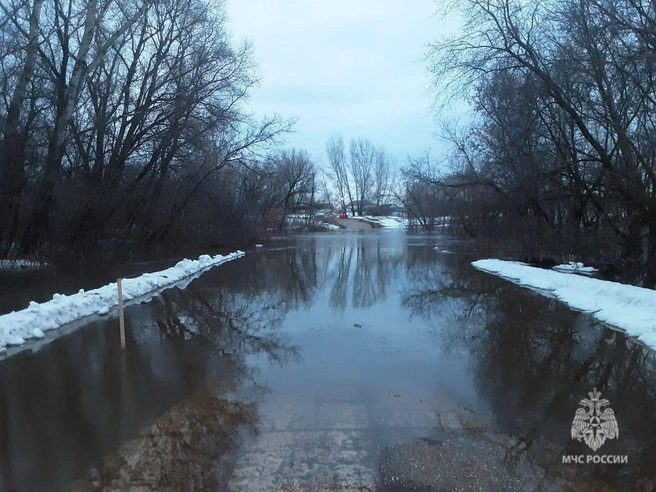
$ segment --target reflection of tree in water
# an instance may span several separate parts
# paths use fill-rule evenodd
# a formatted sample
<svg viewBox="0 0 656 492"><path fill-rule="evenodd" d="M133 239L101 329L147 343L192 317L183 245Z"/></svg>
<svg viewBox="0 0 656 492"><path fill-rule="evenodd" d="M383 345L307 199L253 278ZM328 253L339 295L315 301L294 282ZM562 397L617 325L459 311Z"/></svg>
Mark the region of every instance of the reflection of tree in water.
<svg viewBox="0 0 656 492"><path fill-rule="evenodd" d="M342 311L349 306L361 308L369 307L383 300L388 296L390 287L398 276L401 263L405 254L405 246L402 242L394 243L384 237L350 237L318 247L315 238L309 237L299 241L294 247L288 247L250 256L248 262L224 264L220 270L226 285L237 291L259 295L265 292L271 299L275 299L288 309L308 308L313 304L318 293L327 289L331 308ZM197 280L196 285L207 285L212 276L207 276Z"/></svg>
<svg viewBox="0 0 656 492"><path fill-rule="evenodd" d="M88 479L82 479L73 484L72 490L77 492L103 489L120 490L153 490L164 491L193 490L221 490L225 488L230 474L230 462L219 460L237 447L239 429L244 426L253 427L256 418L254 404L220 398L214 389L205 387L196 390L192 396L177 404L152 424L141 430L136 438L124 443L114 452L103 458L101 466L90 470Z"/></svg>
<svg viewBox="0 0 656 492"><path fill-rule="evenodd" d="M75 478L88 473L84 463L100 460L101 481L105 485L124 476L133 477L136 483L159 490L156 482L145 484L134 466L136 460L157 471L161 479L174 485L184 478L206 480L206 465L219 459L230 447L241 427L254 424L255 412L251 405L225 396L246 385L260 392L246 357L252 354L263 354L281 365L298 354L276 330L288 307L265 293L245 293L226 288L200 289L193 283L188 290L169 290L150 305L135 306L126 312L128 349L121 354L115 320L80 330L71 336L46 346L38 353L39 363L28 357L18 357L5 361L0 372L0 490L58 490ZM129 443L103 459L102 455L123 442ZM156 416L161 416L153 425L136 434ZM169 452L184 449L176 462ZM197 387L207 388L191 397L186 396Z"/></svg>
<svg viewBox="0 0 656 492"><path fill-rule="evenodd" d="M383 301L388 297L390 287L398 276L402 259L405 252L401 250L387 247L383 241L379 240L375 245L358 243L345 245L340 248L328 248L325 260L327 266L325 281L332 284L330 291L330 307L342 311L350 305L356 308L368 308L379 302Z"/></svg>
<svg viewBox="0 0 656 492"><path fill-rule="evenodd" d="M326 264L331 263L331 256L337 256L333 261L335 264L335 279L330 294L330 306L335 309L344 310L346 307L350 296L349 291L349 277L350 279L354 253L353 248L343 248L338 252L330 251L329 260Z"/></svg>
<svg viewBox="0 0 656 492"><path fill-rule="evenodd" d="M237 447L240 430L245 425L255 431L256 404L222 396L225 390L232 389L243 379L248 379L261 390L253 375L254 369L245 364L244 355L263 353L267 355L270 361L281 365L298 356L297 348L288 345L283 337L276 330L283 319L286 311L285 303L275 300L265 293L255 297L222 289L200 290L192 285L188 289L167 291L152 302L153 318L162 335L170 341L191 341L208 347L231 365L238 376L231 382L211 383L169 410L153 424L139 432L138 437L120 446L117 451L104 458L98 471L92 471L90 481L80 481L78 490L92 490L99 486L118 488L142 487L148 490L167 490L174 491L183 489L216 490L226 486L230 472L229 463L224 462L218 467L217 462Z"/></svg>
<svg viewBox="0 0 656 492"><path fill-rule="evenodd" d="M230 288L216 288L207 277L185 289L167 291L151 303L151 315L160 337L182 348L191 343L220 355L221 360L229 360L235 377L222 383L224 390L230 390L240 380L249 379L254 382L253 369L244 364L243 354L266 353L272 361L282 364L299 355L294 347L290 347L276 330L290 308L310 306L319 287L334 282L335 288L344 292L343 305L350 299L354 306L369 306L386 294L395 266L387 264L389 253L379 243L377 248L353 247L340 251L328 248L288 249L257 257L234 277L228 270ZM255 427L256 411L255 405L227 399L213 384L210 390L186 399L172 408L132 439L104 458L89 480L78 482L78 490L93 489L94 484L112 488L143 487L148 490L177 490L181 488L218 489L226 486L222 479L230 473L226 468L216 469L216 462L237 444L236 437L241 426Z"/></svg>
<svg viewBox="0 0 656 492"><path fill-rule="evenodd" d="M239 292L251 297L263 295L274 301L277 306L280 302L281 309L297 309L303 307L308 307L313 303L318 283L318 276L321 270L321 265L317 265L319 250L313 244L309 244L307 248L286 248L278 250L268 251L264 254L252 254L247 257L248 261L230 262L223 265L218 269L198 279L194 284L200 288L216 289L214 284L217 277L221 279L221 287L234 292Z"/></svg>
<svg viewBox="0 0 656 492"><path fill-rule="evenodd" d="M443 257L440 263L435 262L435 255L434 251L424 248L413 250L413 254L409 254L406 262L408 285L403 294L403 306L410 309L413 315L417 315L427 319L447 316L461 320L465 319L469 320L476 314L483 314L480 303L484 296L494 293L500 286L496 283L481 282L481 276L465 274L472 269L469 260L456 256L449 256Z"/></svg>
<svg viewBox="0 0 656 492"><path fill-rule="evenodd" d="M481 336L481 325L493 314L486 309L485 300L496 293L501 285L491 277L482 275L471 267L470 259L456 255L441 255L439 261L435 261L436 255L434 251L426 248L415 248L407 258L406 265L408 282L402 293L402 306L409 309L412 316L419 316L440 328L439 333L435 333L442 350L471 350L470 342Z"/></svg>
<svg viewBox="0 0 656 492"><path fill-rule="evenodd" d="M317 247L314 240L310 238L303 243L304 247L291 247L256 255L247 263L242 264L239 271L235 270L230 280L231 284L246 292L264 292L286 304L289 309L295 309L312 306L318 292L322 291L327 284L329 295L329 303L332 308L340 311L346 309L349 305L355 307L369 307L387 297L389 288L397 276L404 252L402 248L388 246L383 238L377 238L365 241L360 237L344 239L342 244ZM228 275L230 263L221 269Z"/></svg>
<svg viewBox="0 0 656 492"><path fill-rule="evenodd" d="M264 294L254 297L220 289L209 291L201 291L192 285L188 289L166 291L152 302L153 316L162 335L169 340L189 340L208 345L216 352L223 356L238 354L265 353L271 360L281 364L287 363L290 356L297 356L296 348L287 346L283 336L276 331L286 314L287 307L283 300L275 300Z"/></svg>
<svg viewBox="0 0 656 492"><path fill-rule="evenodd" d="M504 289L496 299L498 318L485 327L485 335L480 344L481 351L477 374L480 391L488 397L500 425L521 437L529 446L535 441L554 450L551 466L560 467L561 454L581 454L589 451L584 445L570 439L569 430L579 400L595 387L609 400L620 424L620 440L606 442L602 454L625 454L629 456L629 465L606 467L586 467L580 474L589 473L621 483L624 479L627 484L646 479L652 481L656 478L652 465L656 459L656 426L651 418L644 418L656 412L656 360L654 352L632 341L622 334L598 326L588 317L568 310L555 301L542 299L535 296L522 296L521 303L512 289Z"/></svg>
<svg viewBox="0 0 656 492"><path fill-rule="evenodd" d="M530 451L535 458L552 471L562 470L562 454L584 454L588 452L584 445L570 439L570 426L579 400L595 387L610 401L620 426L620 440L606 442L602 454L628 454L629 465L602 466L588 465L576 470L577 477L592 477L626 485L641 483L650 489L656 478L652 465L656 460L656 425L651 417L656 409L656 357L653 351L633 342L622 334L603 328L581 313L572 312L556 301L542 297L504 281L476 271L461 259L450 257L431 269L420 259L414 259L408 273L410 281L402 302L416 314L427 319L441 315L460 327L453 335L473 353L478 390L488 403L502 432L519 436L518 445L508 451L512 454ZM461 330L464 319L468 324Z"/></svg>

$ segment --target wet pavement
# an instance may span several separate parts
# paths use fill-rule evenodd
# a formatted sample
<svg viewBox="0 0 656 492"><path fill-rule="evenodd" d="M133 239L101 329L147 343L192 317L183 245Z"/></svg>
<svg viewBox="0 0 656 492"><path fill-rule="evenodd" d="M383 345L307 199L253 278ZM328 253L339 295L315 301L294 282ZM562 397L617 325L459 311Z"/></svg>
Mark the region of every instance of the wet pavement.
<svg viewBox="0 0 656 492"><path fill-rule="evenodd" d="M330 223L337 225L345 229L350 230L369 230L373 228L372 224L368 222L362 220L352 219L341 219L331 219Z"/></svg>
<svg viewBox="0 0 656 492"><path fill-rule="evenodd" d="M653 490L656 483L655 353L552 300L471 268L470 262L478 257L471 245L436 236L412 236L399 231L377 230L360 233L337 232L282 239L208 272L185 288L166 291L149 303L127 308L128 349L121 353L116 319L92 323L31 353L21 353L0 363L0 490L172 490L381 490ZM595 452L569 435L578 402L595 388L608 399L619 424L619 438L608 440ZM626 464L563 464L562 455L626 455Z"/></svg>

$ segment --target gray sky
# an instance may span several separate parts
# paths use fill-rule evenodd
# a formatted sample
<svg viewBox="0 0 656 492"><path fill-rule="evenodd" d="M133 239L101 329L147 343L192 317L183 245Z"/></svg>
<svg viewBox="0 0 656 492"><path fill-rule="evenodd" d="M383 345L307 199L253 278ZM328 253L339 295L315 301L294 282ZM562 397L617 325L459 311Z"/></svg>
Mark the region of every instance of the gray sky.
<svg viewBox="0 0 656 492"><path fill-rule="evenodd" d="M378 145L384 145L399 165L405 164L407 155L418 156L427 148L437 149L442 146L435 134L437 126L429 111L430 96L426 93L429 82L423 59L426 43L443 33L444 24L435 13L438 7L434 0L227 0L231 29L236 41L246 38L253 41L255 59L264 78L261 84L251 92L251 106L258 115L275 113L298 118L296 133L288 138L288 145L307 149L316 159L324 159L325 142L332 133L340 132L346 142L353 137L367 137Z"/></svg>

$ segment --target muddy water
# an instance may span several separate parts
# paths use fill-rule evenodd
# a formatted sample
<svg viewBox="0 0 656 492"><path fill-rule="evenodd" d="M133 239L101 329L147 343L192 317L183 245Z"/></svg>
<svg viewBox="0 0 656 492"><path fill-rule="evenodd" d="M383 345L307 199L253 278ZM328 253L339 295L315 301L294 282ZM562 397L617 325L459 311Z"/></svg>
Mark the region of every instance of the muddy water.
<svg viewBox="0 0 656 492"><path fill-rule="evenodd" d="M381 230L358 234L327 234L280 240L203 275L183 290L172 289L149 303L127 308L128 349L121 353L116 320L91 324L30 354L23 353L0 363L0 490L359 490L651 490L656 483L655 358L651 351L565 307L470 267L476 257L467 244L452 243L441 237L406 236L398 231ZM619 438L608 440L595 452L569 435L575 411L594 387L609 401L619 426ZM562 464L562 455L626 455L627 464Z"/></svg>

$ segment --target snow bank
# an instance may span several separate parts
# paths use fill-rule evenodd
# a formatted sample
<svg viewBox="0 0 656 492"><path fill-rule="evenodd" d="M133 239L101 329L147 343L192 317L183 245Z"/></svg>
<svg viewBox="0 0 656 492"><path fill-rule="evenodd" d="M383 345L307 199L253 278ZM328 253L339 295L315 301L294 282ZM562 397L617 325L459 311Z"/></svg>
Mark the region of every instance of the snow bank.
<svg viewBox="0 0 656 492"><path fill-rule="evenodd" d="M555 270L565 272L586 274L590 274L598 272L598 269L590 266L584 266L584 264L580 262L570 262L567 264L563 264L555 266L551 269Z"/></svg>
<svg viewBox="0 0 656 492"><path fill-rule="evenodd" d="M391 217L380 217L377 222L385 228L401 228L405 226L401 218Z"/></svg>
<svg viewBox="0 0 656 492"><path fill-rule="evenodd" d="M285 218L285 222L287 225L302 224L306 224L312 221L313 219L312 215L302 214L288 214Z"/></svg>
<svg viewBox="0 0 656 492"><path fill-rule="evenodd" d="M656 348L656 291L623 284L532 267L522 263L491 259L472 262L473 266L483 271L498 275L521 286L547 291L571 308L592 314L598 320L624 330L630 335L638 337L641 341L652 348Z"/></svg>
<svg viewBox="0 0 656 492"><path fill-rule="evenodd" d="M406 226L403 219L399 217L387 216L355 216L351 219L361 220L378 224L384 228L402 228Z"/></svg>
<svg viewBox="0 0 656 492"><path fill-rule="evenodd" d="M16 260L0 260L0 270L34 270L42 268L46 266L46 265L36 261L24 260L18 259Z"/></svg>
<svg viewBox="0 0 656 492"><path fill-rule="evenodd" d="M118 303L116 282L87 292L81 290L76 294L70 296L55 294L52 300L41 304L32 301L27 309L0 316L0 351L9 346L20 346L28 339L43 338L46 331L53 330L90 316L108 314ZM172 267L158 272L144 274L135 278L124 279L122 283L123 298L126 303L185 280L210 268L243 256L244 252L238 251L225 256L219 255L215 256L203 255L197 260L184 259Z"/></svg>
<svg viewBox="0 0 656 492"><path fill-rule="evenodd" d="M342 229L338 226L327 222L325 222L321 224L321 226L322 228L328 230L340 230Z"/></svg>

